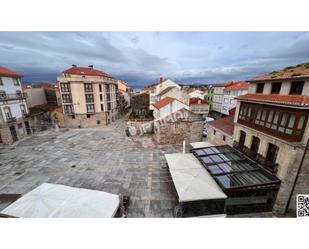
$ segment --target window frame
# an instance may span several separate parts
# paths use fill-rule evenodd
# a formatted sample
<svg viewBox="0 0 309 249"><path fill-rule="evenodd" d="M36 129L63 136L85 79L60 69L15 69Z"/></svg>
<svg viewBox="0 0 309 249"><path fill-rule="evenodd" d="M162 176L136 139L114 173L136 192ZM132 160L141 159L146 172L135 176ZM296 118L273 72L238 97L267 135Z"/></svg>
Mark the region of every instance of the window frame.
<svg viewBox="0 0 309 249"><path fill-rule="evenodd" d="M261 82L259 83L257 83L256 89L256 93L261 93L261 95L264 91L265 83ZM258 88L262 87L261 88L261 89Z"/></svg>
<svg viewBox="0 0 309 249"><path fill-rule="evenodd" d="M282 82L272 82L271 85L271 94L280 94L281 89L282 85Z"/></svg>
<svg viewBox="0 0 309 249"><path fill-rule="evenodd" d="M305 83L304 81L291 81L291 84L289 94L292 95L300 95L302 94ZM298 83L302 84L301 89L301 91L300 92L294 91L296 92L292 92L293 86L297 85L295 84L300 84ZM299 90L299 86L297 86L296 89Z"/></svg>

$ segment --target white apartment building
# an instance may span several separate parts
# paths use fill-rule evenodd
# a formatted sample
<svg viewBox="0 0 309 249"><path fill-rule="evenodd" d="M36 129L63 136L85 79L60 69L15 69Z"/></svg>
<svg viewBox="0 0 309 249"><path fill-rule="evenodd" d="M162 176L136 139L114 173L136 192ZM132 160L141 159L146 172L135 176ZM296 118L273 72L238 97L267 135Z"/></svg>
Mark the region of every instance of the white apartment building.
<svg viewBox="0 0 309 249"><path fill-rule="evenodd" d="M100 125L107 125L116 120L118 112L116 95L117 87L117 80L110 75L102 71L94 69L93 66L85 67L77 67L76 65L72 65L72 67L64 71L58 78L65 117L65 125L68 127L94 127Z"/></svg>
<svg viewBox="0 0 309 249"><path fill-rule="evenodd" d="M176 99L169 97L167 97L163 99L159 101L158 101L154 104L154 108L153 115L155 119L161 119L166 117L182 109L185 109L190 110L190 107L184 103L183 103Z"/></svg>
<svg viewBox="0 0 309 249"><path fill-rule="evenodd" d="M27 95L22 91L21 81L22 75L11 70L7 68L0 66L0 144L10 144L32 133L29 119L29 113L26 101Z"/></svg>
<svg viewBox="0 0 309 249"><path fill-rule="evenodd" d="M223 96L222 102L221 113L224 115L229 115L229 111L234 108L236 108L236 106L237 102L236 97L246 94L248 91L249 85L247 82L241 81L237 81L239 82L232 82L226 85L223 90L224 95Z"/></svg>
<svg viewBox="0 0 309 249"><path fill-rule="evenodd" d="M213 117L218 118L218 117L222 117L221 110L222 112L222 103L223 99L224 91L225 84L215 84L217 85L213 85L213 95L212 110L213 114L212 112Z"/></svg>

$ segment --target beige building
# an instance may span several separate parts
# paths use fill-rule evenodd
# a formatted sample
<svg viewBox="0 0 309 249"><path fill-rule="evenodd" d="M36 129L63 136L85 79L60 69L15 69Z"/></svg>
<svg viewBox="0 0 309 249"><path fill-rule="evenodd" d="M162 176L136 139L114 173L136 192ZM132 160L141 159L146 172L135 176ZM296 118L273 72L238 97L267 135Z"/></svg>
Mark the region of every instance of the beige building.
<svg viewBox="0 0 309 249"><path fill-rule="evenodd" d="M58 78L65 117L65 127L95 127L101 125L107 125L115 121L118 115L116 96L117 86L117 80L110 75L102 71L94 69L93 66L85 67L78 67L75 65L64 71Z"/></svg>
<svg viewBox="0 0 309 249"><path fill-rule="evenodd" d="M34 106L46 105L47 103L46 97L45 94L44 88L38 88L26 87L28 88L24 88L24 92L27 93L27 97L26 101L29 108L36 107Z"/></svg>
<svg viewBox="0 0 309 249"><path fill-rule="evenodd" d="M296 206L295 194L309 194L309 151L305 149L309 139L309 124L308 120L309 108L309 63L305 63L261 76L255 78L249 81L250 85L248 94L238 97L238 101L235 116L235 127L234 132L235 146L254 160L275 174L281 180L281 184L273 211L278 214L283 214L287 211L295 212Z"/></svg>

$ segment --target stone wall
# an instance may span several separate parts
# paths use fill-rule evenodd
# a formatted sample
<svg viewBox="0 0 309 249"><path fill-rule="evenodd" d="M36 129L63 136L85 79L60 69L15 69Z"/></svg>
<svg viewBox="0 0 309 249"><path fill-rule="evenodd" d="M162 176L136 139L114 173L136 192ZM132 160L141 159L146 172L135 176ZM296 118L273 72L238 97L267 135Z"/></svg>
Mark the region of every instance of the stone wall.
<svg viewBox="0 0 309 249"><path fill-rule="evenodd" d="M203 120L201 115L194 114L190 111L186 111L188 115L186 118L179 118L175 121L171 120L167 120L166 122L162 122L162 125L155 122L154 129L154 134L153 139L156 144L180 144L184 140L188 143L202 141Z"/></svg>
<svg viewBox="0 0 309 249"><path fill-rule="evenodd" d="M245 146L249 148L251 147L252 137L255 136L260 138L260 144L259 148L258 153L265 157L267 152L268 147L268 143L272 143L279 147L276 163L278 163L278 170L276 174L281 181L280 188L277 195L276 202L273 209L273 212L278 215L282 215L285 213L288 202L289 197L291 193L293 184L295 180L298 168L300 164L302 156L304 152L304 145L290 143L257 131L240 124L235 124L234 134L236 141L239 141L240 131L242 130L246 132ZM308 154L304 163L307 166L303 166L303 171L298 180L295 190L294 195L298 193L309 193L308 186L308 169L309 165L308 160ZM291 201L290 206L295 208L295 199ZM304 183L307 181L307 184Z"/></svg>
<svg viewBox="0 0 309 249"><path fill-rule="evenodd" d="M16 131L17 137L18 140L22 139L28 135L26 130L25 121L29 121L29 125L31 128L31 124L30 120L24 120L23 118L19 118L14 122L10 124L1 124L0 127L0 131L2 143L6 145L9 145L13 143L13 140L10 129L11 126L14 126Z"/></svg>
<svg viewBox="0 0 309 249"><path fill-rule="evenodd" d="M219 145L217 146L224 145L228 145L232 147L233 145L233 137L223 132L208 125L207 128L207 141L213 144L214 145ZM215 134L214 135L214 130L216 130ZM224 139L225 136L225 141Z"/></svg>
<svg viewBox="0 0 309 249"><path fill-rule="evenodd" d="M64 115L64 126L68 128L91 128L101 126L105 126L110 124L117 120L119 117L118 112L115 108L113 111L107 112L101 112L93 114L92 114L88 117L87 118L87 114Z"/></svg>

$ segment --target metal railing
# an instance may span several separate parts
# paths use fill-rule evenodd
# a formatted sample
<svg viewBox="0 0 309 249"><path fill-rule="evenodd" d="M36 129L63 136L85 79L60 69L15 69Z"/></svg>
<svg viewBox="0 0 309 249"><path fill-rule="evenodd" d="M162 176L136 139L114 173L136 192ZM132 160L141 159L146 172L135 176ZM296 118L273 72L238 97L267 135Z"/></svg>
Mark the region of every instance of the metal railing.
<svg viewBox="0 0 309 249"><path fill-rule="evenodd" d="M23 99L27 98L27 93L22 93L12 94L0 93L0 100L10 100L19 99Z"/></svg>

